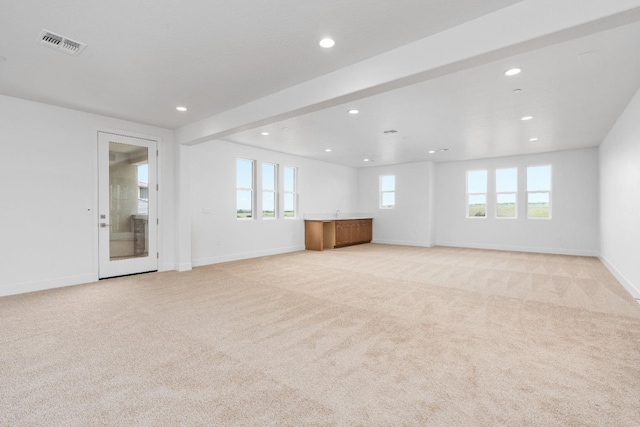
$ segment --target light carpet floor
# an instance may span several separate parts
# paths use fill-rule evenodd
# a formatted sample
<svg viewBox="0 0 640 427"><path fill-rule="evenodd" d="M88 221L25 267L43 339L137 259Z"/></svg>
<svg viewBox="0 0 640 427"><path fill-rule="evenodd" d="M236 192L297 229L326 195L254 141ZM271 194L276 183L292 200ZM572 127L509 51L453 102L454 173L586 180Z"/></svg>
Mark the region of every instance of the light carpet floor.
<svg viewBox="0 0 640 427"><path fill-rule="evenodd" d="M306 251L197 268L188 273L169 272L119 278L86 285L0 298L0 426L166 425L415 426L482 426L511 425L640 426L640 307L596 258L436 247L422 248L370 244L322 252Z"/></svg>

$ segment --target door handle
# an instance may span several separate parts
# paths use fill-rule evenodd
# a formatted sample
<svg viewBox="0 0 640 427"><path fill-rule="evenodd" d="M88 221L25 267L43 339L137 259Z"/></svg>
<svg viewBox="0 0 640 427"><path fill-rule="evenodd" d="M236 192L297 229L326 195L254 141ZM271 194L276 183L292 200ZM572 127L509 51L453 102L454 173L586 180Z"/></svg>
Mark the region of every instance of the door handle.
<svg viewBox="0 0 640 427"><path fill-rule="evenodd" d="M100 224L100 228L104 228L112 226L110 225L112 224L101 223Z"/></svg>

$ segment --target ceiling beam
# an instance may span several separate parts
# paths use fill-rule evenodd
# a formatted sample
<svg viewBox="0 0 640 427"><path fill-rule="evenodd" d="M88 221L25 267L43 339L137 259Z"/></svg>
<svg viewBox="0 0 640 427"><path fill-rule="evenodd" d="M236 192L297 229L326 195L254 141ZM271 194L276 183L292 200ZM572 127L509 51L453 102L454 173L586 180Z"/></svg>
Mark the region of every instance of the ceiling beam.
<svg viewBox="0 0 640 427"><path fill-rule="evenodd" d="M591 0L587 3L583 0L523 0L523 1L461 25L322 76L182 127L175 131L177 143L193 145L231 135L246 130L360 99L515 55L592 34L640 20L640 0Z"/></svg>

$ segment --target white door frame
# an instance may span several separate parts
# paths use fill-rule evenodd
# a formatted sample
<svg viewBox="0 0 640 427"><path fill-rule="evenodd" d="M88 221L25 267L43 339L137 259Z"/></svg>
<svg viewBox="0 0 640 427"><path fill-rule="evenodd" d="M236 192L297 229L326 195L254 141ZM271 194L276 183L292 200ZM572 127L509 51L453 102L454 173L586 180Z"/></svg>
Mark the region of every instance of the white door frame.
<svg viewBox="0 0 640 427"><path fill-rule="evenodd" d="M154 271L158 271L158 202L157 169L158 139L122 135L114 133L98 131L98 212L96 225L98 229L98 275L100 279L138 273ZM109 176L109 147L111 142L148 148L149 199L148 204L148 249L147 256L141 256L122 259L112 260L110 256L111 249L110 234L110 211L109 207L110 199Z"/></svg>

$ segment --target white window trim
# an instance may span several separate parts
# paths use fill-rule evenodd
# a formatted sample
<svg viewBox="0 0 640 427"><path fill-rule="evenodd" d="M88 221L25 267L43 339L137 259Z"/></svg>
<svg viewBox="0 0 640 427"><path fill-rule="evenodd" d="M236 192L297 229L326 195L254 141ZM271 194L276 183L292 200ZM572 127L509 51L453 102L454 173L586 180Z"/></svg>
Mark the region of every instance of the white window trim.
<svg viewBox="0 0 640 427"><path fill-rule="evenodd" d="M501 168L496 168L494 172L495 190L495 218L501 220L505 219L506 220L518 219L518 167L505 167ZM503 170L506 169L516 169L516 191L504 192L497 192L497 178L498 170ZM499 207L498 198L501 195L515 195L515 216L508 217L504 217L498 216L498 205Z"/></svg>
<svg viewBox="0 0 640 427"><path fill-rule="evenodd" d="M488 216L488 189L489 169L476 169L474 170L467 170L465 174L466 185L465 214L466 219L486 219ZM482 171L486 172L487 180L486 184L487 192L471 193L468 192L469 188L469 172L480 172ZM478 195L485 195L485 216L469 216L469 207L470 206L469 199L470 196L475 196Z"/></svg>
<svg viewBox="0 0 640 427"><path fill-rule="evenodd" d="M516 192L496 192L495 203L495 218L499 220L503 220L518 219L518 193ZM514 195L515 197L515 215L513 216L499 216L498 213L498 208L499 204L498 201L498 197L501 195Z"/></svg>
<svg viewBox="0 0 640 427"><path fill-rule="evenodd" d="M527 219L536 220L548 220L552 219L552 192L550 191L537 190L535 191L527 191ZM529 195L531 194L548 194L549 198L549 216L547 217L533 217L529 216L528 210L529 200Z"/></svg>
<svg viewBox="0 0 640 427"><path fill-rule="evenodd" d="M530 167L540 167L549 166L549 190L537 190L531 191L527 190L526 211L526 218L532 220L552 220L552 208L553 206L552 201L553 179L553 164L539 164L537 165L531 165L527 166L527 170ZM549 194L549 217L529 217L529 194L535 194ZM528 185L528 175L527 171L525 171L527 178L527 187Z"/></svg>
<svg viewBox="0 0 640 427"><path fill-rule="evenodd" d="M298 167L294 166L286 166L285 164L282 176L283 178L283 203L282 214L284 219L287 220L297 219L298 215L298 195L297 191L298 181ZM287 174L284 171L288 168L293 170L293 191L285 191L284 188L286 188L284 181ZM289 217L286 216L286 210L284 206L284 200L286 200L286 196L289 194L293 195L293 216Z"/></svg>
<svg viewBox="0 0 640 427"><path fill-rule="evenodd" d="M278 164L269 162L261 162L261 178L264 174L264 169L263 169L265 165L270 165L274 167L274 183L273 181L274 190L266 190L264 187L264 183L265 182L261 181L261 207L260 212L262 220L274 220L278 219L279 211L278 206ZM264 217L264 193L273 193L274 203L274 217Z"/></svg>
<svg viewBox="0 0 640 427"><path fill-rule="evenodd" d="M256 160L239 157L236 160L236 220L243 221L254 220L257 214L256 209L256 196L255 192L256 174ZM238 186L237 177L238 172L237 167L237 161L240 160L251 162L252 166L251 188L240 187ZM237 215L237 191L249 191L251 199L251 217L239 218Z"/></svg>
<svg viewBox="0 0 640 427"><path fill-rule="evenodd" d="M395 201L396 185L396 175L392 174L385 175L379 175L379 209L395 209L396 205ZM388 190L382 191L382 183L383 177L388 177L391 176L394 178L394 183L393 190ZM384 195L389 193L394 193L394 204L391 206L383 206Z"/></svg>

